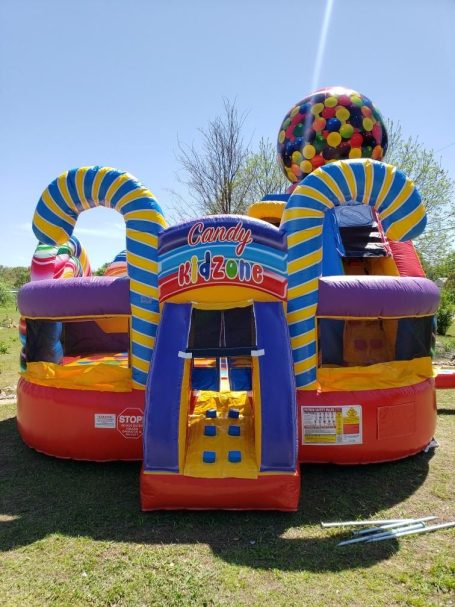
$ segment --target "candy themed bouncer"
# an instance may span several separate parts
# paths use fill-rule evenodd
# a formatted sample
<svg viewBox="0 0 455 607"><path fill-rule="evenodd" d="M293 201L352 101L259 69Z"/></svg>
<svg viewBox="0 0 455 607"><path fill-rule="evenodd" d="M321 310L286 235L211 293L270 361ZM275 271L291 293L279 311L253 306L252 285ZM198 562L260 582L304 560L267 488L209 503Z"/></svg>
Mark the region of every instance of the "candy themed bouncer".
<svg viewBox="0 0 455 607"><path fill-rule="evenodd" d="M353 464L389 461L416 454L431 442L437 420L431 352L439 291L425 276L411 240L424 232L425 210L415 186L402 172L382 161L387 145L387 135L379 111L367 97L349 89L334 87L319 90L296 104L284 118L278 137L278 159L291 184L287 194L271 194L249 207L247 215L212 215L168 227L154 195L130 174L107 167L84 167L63 173L42 193L32 225L39 244L34 257L32 279L19 293L23 346L21 378L18 385L18 424L23 441L37 450L58 457L99 461L144 459L140 480L142 509L261 509L294 510L298 507L301 462ZM126 226L126 247L108 267L104 276L92 277L86 253L72 233L80 212L102 205L122 213Z"/></svg>

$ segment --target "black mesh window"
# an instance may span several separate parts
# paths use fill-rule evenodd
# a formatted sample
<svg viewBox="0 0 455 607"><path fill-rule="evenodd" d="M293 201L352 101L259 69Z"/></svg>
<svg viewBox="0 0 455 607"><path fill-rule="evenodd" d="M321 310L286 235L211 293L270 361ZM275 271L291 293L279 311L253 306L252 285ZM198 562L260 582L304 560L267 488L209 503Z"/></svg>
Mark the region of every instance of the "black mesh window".
<svg viewBox="0 0 455 607"><path fill-rule="evenodd" d="M252 305L246 307L229 309L220 311L216 310L205 310L193 309L192 314L190 335L188 346L190 349L213 348L230 348L249 347L254 346L256 342L254 317Z"/></svg>
<svg viewBox="0 0 455 607"><path fill-rule="evenodd" d="M216 348L222 345L222 311L192 309L191 327L188 348Z"/></svg>
<svg viewBox="0 0 455 607"><path fill-rule="evenodd" d="M225 344L227 348L238 347L250 347L256 344L255 327L253 311L253 306L247 306L249 307L235 308L224 311L223 315L224 319L224 330Z"/></svg>
<svg viewBox="0 0 455 607"><path fill-rule="evenodd" d="M414 358L431 356L434 339L434 321L433 317L425 317L423 318L408 318L399 320L398 325L396 347L396 360L409 360Z"/></svg>
<svg viewBox="0 0 455 607"><path fill-rule="evenodd" d="M319 364L323 366L366 366L378 363L396 360L411 360L415 358L431 356L434 342L434 322L433 317L393 319L381 320L348 320L320 319L318 323L319 333Z"/></svg>

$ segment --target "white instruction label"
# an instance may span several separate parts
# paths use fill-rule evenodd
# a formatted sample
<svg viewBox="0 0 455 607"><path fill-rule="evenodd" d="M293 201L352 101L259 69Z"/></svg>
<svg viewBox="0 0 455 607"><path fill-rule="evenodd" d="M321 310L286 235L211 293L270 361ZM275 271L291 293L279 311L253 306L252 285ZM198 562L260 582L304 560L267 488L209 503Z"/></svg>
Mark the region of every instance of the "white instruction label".
<svg viewBox="0 0 455 607"><path fill-rule="evenodd" d="M321 407L301 406L302 434L302 445L343 445L362 444L362 405L347 405L345 406Z"/></svg>
<svg viewBox="0 0 455 607"><path fill-rule="evenodd" d="M116 414L94 414L94 424L95 428L114 429L116 428Z"/></svg>

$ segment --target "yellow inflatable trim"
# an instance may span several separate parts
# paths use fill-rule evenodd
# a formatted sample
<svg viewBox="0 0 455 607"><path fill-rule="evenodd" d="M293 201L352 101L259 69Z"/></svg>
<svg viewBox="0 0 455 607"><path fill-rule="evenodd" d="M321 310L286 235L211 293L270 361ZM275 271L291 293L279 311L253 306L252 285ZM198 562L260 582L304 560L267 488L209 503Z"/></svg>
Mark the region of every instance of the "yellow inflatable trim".
<svg viewBox="0 0 455 607"><path fill-rule="evenodd" d="M336 367L324 367L317 370L318 389L323 392L336 391L352 391L386 389L409 386L419 383L435 376L430 356L411 360L380 363L368 366Z"/></svg>
<svg viewBox="0 0 455 607"><path fill-rule="evenodd" d="M191 399L191 373L192 367L190 359L185 359L184 364L184 372L182 382L180 398L179 421L179 441L178 448L179 468L179 472L182 473L185 463L185 455L187 450L188 430L188 425L187 423Z"/></svg>
<svg viewBox="0 0 455 607"><path fill-rule="evenodd" d="M267 221L273 220L277 220L281 221L284 211L286 203L282 201L259 201L254 203L248 208L247 212L248 216L255 218L260 219Z"/></svg>
<svg viewBox="0 0 455 607"><path fill-rule="evenodd" d="M62 316L62 315L54 317L55 316L23 316L23 318L31 320L45 320L60 321L69 322L74 321L93 320L104 319L108 320L113 319L119 319L121 318L128 319L132 317L130 315L122 314L89 314L91 315L69 316Z"/></svg>
<svg viewBox="0 0 455 607"><path fill-rule="evenodd" d="M78 366L60 365L48 362L29 362L27 366L27 370L21 374L23 378L32 383L44 386L67 389L118 392L128 392L132 391L131 369L123 367L106 364L82 365Z"/></svg>
<svg viewBox="0 0 455 607"><path fill-rule="evenodd" d="M216 286L201 286L189 289L161 301L160 303L197 303L197 306L202 309L203 304L208 304L207 309L217 309L217 306L224 309L231 307L238 307L242 305L248 305L247 303L243 304L240 302L255 301L280 301L279 297L252 287L247 287L235 285L228 286L224 285L218 285Z"/></svg>

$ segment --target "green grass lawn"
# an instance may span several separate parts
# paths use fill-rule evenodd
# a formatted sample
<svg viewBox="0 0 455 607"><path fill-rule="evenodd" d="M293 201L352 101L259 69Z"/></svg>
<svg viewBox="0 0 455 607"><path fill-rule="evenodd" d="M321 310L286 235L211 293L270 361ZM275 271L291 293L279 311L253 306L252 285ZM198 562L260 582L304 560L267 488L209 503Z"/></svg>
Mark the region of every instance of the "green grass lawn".
<svg viewBox="0 0 455 607"><path fill-rule="evenodd" d="M444 520L455 520L453 470L455 462L455 392L439 391L438 447L437 451L389 464L348 467L302 465L302 496L299 510L296 514L241 512L139 512L139 464L121 463L99 464L58 460L37 453L23 445L16 430L15 404L0 404L0 606L18 606L181 606L336 607L455 606L455 530L451 530L362 546L335 547L344 534L337 530L321 530L320 520L437 515ZM0 356L0 385L10 385L16 382L16 366L19 347L5 327L0 342L12 338L10 352Z"/></svg>

